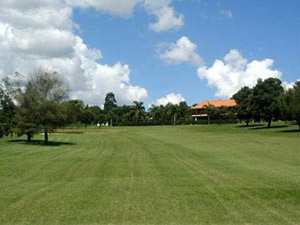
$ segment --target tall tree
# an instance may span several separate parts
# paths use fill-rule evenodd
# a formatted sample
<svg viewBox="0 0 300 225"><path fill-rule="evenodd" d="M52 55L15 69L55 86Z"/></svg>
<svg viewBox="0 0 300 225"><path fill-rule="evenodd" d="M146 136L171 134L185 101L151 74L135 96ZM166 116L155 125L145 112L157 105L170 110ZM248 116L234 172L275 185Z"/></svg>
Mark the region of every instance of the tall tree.
<svg viewBox="0 0 300 225"><path fill-rule="evenodd" d="M278 103L278 99L281 94L282 94L284 90L283 89L281 80L280 80L276 78L269 78L265 80L264 81L260 79L259 79L257 84L253 89L253 96L251 100L253 112L256 118L262 119L268 122L268 129L269 127L270 129L272 120L274 120L278 119L280 115L280 111Z"/></svg>
<svg viewBox="0 0 300 225"><path fill-rule="evenodd" d="M253 91L251 88L247 87L243 87L242 89L235 94L233 95L232 99L236 100L237 104L236 111L237 109L238 119L243 120L246 122L246 126L249 126L249 123L252 118L252 107L251 103L253 95Z"/></svg>
<svg viewBox="0 0 300 225"><path fill-rule="evenodd" d="M115 98L115 96L113 92L110 92L106 94L104 106L104 112L107 113L111 112L113 110L117 107L117 102Z"/></svg>
<svg viewBox="0 0 300 225"><path fill-rule="evenodd" d="M104 106L104 112L106 115L107 121L110 125L111 126L113 125L113 121L115 118L115 112L114 112L117 107L117 102L115 98L115 96L113 92L110 92L106 94Z"/></svg>
<svg viewBox="0 0 300 225"><path fill-rule="evenodd" d="M29 99L28 104L30 105L20 105L21 111L27 107L29 111L36 114L36 118L31 121L32 123L37 125L44 133L45 139L45 143L48 143L48 134L53 131L57 128L62 127L66 122L66 116L65 109L61 103L67 98L69 90L58 73L54 72L50 72L39 69L31 77L24 91L20 93L20 99ZM25 114L19 113L20 119L26 120ZM31 98L32 95L35 98ZM34 112L31 110L35 109Z"/></svg>
<svg viewBox="0 0 300 225"><path fill-rule="evenodd" d="M40 132L40 125L38 119L40 116L39 107L40 107L39 103L39 99L34 88L31 84L28 84L25 90L19 94L17 98L18 104L18 106L16 114L16 120L18 129L17 130L18 135L24 135L24 133L27 137L27 140L30 141L36 133Z"/></svg>

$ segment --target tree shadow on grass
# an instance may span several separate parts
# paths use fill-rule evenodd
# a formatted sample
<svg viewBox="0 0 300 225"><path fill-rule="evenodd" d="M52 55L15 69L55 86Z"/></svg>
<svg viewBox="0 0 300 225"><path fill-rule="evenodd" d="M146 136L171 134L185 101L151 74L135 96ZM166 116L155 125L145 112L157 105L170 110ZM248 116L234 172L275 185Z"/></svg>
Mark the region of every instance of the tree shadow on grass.
<svg viewBox="0 0 300 225"><path fill-rule="evenodd" d="M299 133L300 135L300 130L298 129L295 129L291 130L281 130L276 132L285 133Z"/></svg>
<svg viewBox="0 0 300 225"><path fill-rule="evenodd" d="M57 131L54 133L59 134L84 134L84 132L80 131Z"/></svg>
<svg viewBox="0 0 300 225"><path fill-rule="evenodd" d="M265 126L264 124L249 124L248 126L246 125L240 125L234 127L236 128L253 128Z"/></svg>
<svg viewBox="0 0 300 225"><path fill-rule="evenodd" d="M279 125L275 126L271 126L269 129L267 126L256 127L250 128L253 130L261 130L266 129L267 130L272 129L285 128L289 126L286 125Z"/></svg>
<svg viewBox="0 0 300 225"><path fill-rule="evenodd" d="M16 143L24 145L28 145L45 146L54 146L71 145L75 145L74 143L68 142L60 142L50 141L47 143L43 142L45 141L39 140L34 140L30 141L24 140L10 140L6 142L12 143Z"/></svg>

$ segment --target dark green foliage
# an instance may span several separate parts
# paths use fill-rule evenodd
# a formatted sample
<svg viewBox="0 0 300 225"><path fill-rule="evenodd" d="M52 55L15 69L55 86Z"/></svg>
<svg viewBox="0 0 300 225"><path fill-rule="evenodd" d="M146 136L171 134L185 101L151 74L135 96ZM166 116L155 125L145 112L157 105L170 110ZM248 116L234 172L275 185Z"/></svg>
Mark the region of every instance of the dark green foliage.
<svg viewBox="0 0 300 225"><path fill-rule="evenodd" d="M13 101L19 90L19 80L20 76L17 72L12 79L7 78L3 79L3 84L0 84L0 125L1 123L0 137L13 133L15 125L15 120L16 106L14 102Z"/></svg>
<svg viewBox="0 0 300 225"><path fill-rule="evenodd" d="M104 110L105 113L109 113L113 111L116 107L117 109L117 101L116 101L114 93L110 92L111 93L107 93L106 97L105 97Z"/></svg>
<svg viewBox="0 0 300 225"><path fill-rule="evenodd" d="M31 84L28 84L25 90L26 91L20 92L20 93L17 98L18 104L19 107L17 108L16 119L18 130L17 128L17 133L20 135L27 135L27 140L29 141L32 139L33 135L39 132L41 128L41 126L39 123L38 118L40 118L39 105L38 97L34 88Z"/></svg>
<svg viewBox="0 0 300 225"><path fill-rule="evenodd" d="M268 122L268 127L270 128L272 120L276 120L279 118L280 114L280 110L279 106L278 101L279 96L283 93L283 88L279 79L275 78L269 78L263 81L259 79L257 84L253 89L253 96L251 100L252 109L253 115L255 120L264 120Z"/></svg>
<svg viewBox="0 0 300 225"><path fill-rule="evenodd" d="M207 115L207 121L208 125L211 123L211 119L212 117L216 117L217 115L217 111L218 109L214 107L215 106L209 104L210 105L206 105L204 108L204 113L208 114Z"/></svg>
<svg viewBox="0 0 300 225"><path fill-rule="evenodd" d="M81 115L84 109L84 102L81 100L69 100L71 101L64 102L64 106L66 110L67 116L67 120L68 124L76 124L81 121L80 120Z"/></svg>
<svg viewBox="0 0 300 225"><path fill-rule="evenodd" d="M5 132L4 127L2 123L0 123L0 138L2 138L4 136Z"/></svg>
<svg viewBox="0 0 300 225"><path fill-rule="evenodd" d="M141 102L133 101L134 105L131 110L131 114L136 123L137 126L139 122L144 116L145 118L145 107L143 106L143 102Z"/></svg>
<svg viewBox="0 0 300 225"><path fill-rule="evenodd" d="M283 93L280 97L278 101L279 105L280 105L281 115L281 119L285 121L289 121L296 122L299 126L299 131L300 129L300 82L297 82L294 87L293 89L290 89Z"/></svg>
<svg viewBox="0 0 300 225"><path fill-rule="evenodd" d="M84 125L85 123L85 127L93 122L94 122L95 118L95 116L93 112L87 107L83 112L81 116L81 121Z"/></svg>
<svg viewBox="0 0 300 225"><path fill-rule="evenodd" d="M252 89L248 87L243 87L243 88L234 95L233 95L232 99L236 100L236 101L238 105L236 108L237 112L237 116L239 120L247 122L246 123L248 127L250 121L252 118L252 108L251 101L253 97L253 89Z"/></svg>
<svg viewBox="0 0 300 225"><path fill-rule="evenodd" d="M92 122L95 124L99 124L100 126L105 123L105 115L103 110L98 106L91 106L93 107L89 107L89 109L94 115L94 120Z"/></svg>
<svg viewBox="0 0 300 225"><path fill-rule="evenodd" d="M62 103L67 97L69 89L65 86L63 81L59 75L55 72L48 72L40 69L31 77L24 91L20 91L18 98L19 106L17 118L18 122L18 127L21 134L27 134L28 140L30 140L33 134L40 131L43 131L45 136L45 143L48 143L48 134L57 128L61 127L67 123L67 116L66 109Z"/></svg>

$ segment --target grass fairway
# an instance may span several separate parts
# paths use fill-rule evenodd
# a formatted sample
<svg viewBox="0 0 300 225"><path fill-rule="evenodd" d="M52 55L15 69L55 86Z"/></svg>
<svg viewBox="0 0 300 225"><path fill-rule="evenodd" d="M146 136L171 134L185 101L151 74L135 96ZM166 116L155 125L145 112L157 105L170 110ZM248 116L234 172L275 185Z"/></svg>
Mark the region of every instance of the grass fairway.
<svg viewBox="0 0 300 225"><path fill-rule="evenodd" d="M252 224L300 224L300 133L289 131L298 127L263 129L257 127L245 128L234 125L206 126L127 127L78 130L72 132L65 130L50 136L50 140L56 142L47 147L38 142L28 144L20 140L11 141L9 138L0 140L0 224L63 224L67 225L78 224Z"/></svg>

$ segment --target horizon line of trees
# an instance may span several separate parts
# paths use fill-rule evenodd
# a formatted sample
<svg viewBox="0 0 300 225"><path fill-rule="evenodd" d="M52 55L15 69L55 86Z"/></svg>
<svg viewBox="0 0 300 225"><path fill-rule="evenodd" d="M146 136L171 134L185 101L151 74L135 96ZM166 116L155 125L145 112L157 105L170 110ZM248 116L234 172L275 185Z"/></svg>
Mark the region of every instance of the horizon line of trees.
<svg viewBox="0 0 300 225"><path fill-rule="evenodd" d="M18 136L26 135L29 142L35 134L43 133L45 142L48 143L49 133L55 132L55 129L71 125L79 125L83 124L86 127L91 124L101 126L105 124L110 126L171 125L202 123L206 122L205 119L198 122L192 120L190 108L185 101L178 104L169 103L165 106L161 105L159 106L153 105L146 111L143 102L134 101L132 105L128 105L118 106L114 93L107 93L103 109L98 106L91 106L87 105L81 100L69 100L68 97L70 90L64 83L60 75L55 72L50 72L40 69L32 74L24 88L21 84L24 83L23 78L20 74L16 73L13 79L5 78L0 87L0 137L17 134ZM275 78L270 78L263 81L259 79L256 86L252 88L244 87L231 98L237 100L238 106L234 108L225 107L217 108L211 105L206 106L202 112L207 114L207 121L208 125L212 122L219 123L226 121L232 122L245 121L248 126L251 121L258 122L267 121L270 128L271 122L279 119L292 122L298 124L300 130L300 82L295 83L294 88L284 91L280 80Z"/></svg>

